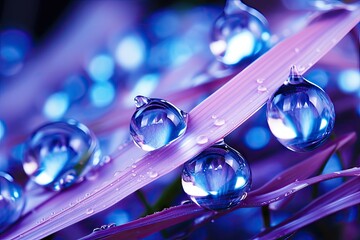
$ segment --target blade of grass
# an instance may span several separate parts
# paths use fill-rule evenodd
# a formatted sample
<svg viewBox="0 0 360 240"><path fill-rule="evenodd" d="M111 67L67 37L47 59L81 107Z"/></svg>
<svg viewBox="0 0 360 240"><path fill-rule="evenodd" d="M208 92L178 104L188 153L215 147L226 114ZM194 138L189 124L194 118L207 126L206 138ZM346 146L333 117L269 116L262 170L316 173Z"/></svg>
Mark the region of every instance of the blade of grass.
<svg viewBox="0 0 360 240"><path fill-rule="evenodd" d="M360 203L360 178L358 177L354 179L349 181L330 192L322 196L297 213L295 215L276 226L268 229L256 236L255 239L276 239L293 232L326 216L346 208L356 205Z"/></svg>
<svg viewBox="0 0 360 240"><path fill-rule="evenodd" d="M339 10L336 13L311 24L297 34L283 41L261 57L191 111L186 134L181 139L166 147L144 155L139 149L132 147L119 155L117 159L99 172L98 184L82 184L60 194L44 204L21 220L12 228L1 236L5 238L15 238L38 239L79 221L107 208L149 183L171 171L199 153L210 145L227 135L251 116L264 104L272 92L276 90L286 79L291 65L296 65L305 71L315 63L355 26L360 21L360 10L351 11ZM142 161L138 165L136 172L137 176L133 176L130 169L123 171L126 166L130 166L134 161ZM215 114L226 122L222 127L215 126L211 117ZM268 90L259 92L256 80L260 78L264 80L264 85ZM199 145L195 139L200 136L209 138L206 144ZM149 170L159 173L154 179L146 175ZM293 49L300 49L299 53ZM269 195L263 198L268 199Z"/></svg>
<svg viewBox="0 0 360 240"><path fill-rule="evenodd" d="M248 197L236 207L232 209L219 212L213 212L199 207L193 203L173 207L143 218L127 223L123 225L99 232L93 233L81 239L83 240L92 239L136 239L145 237L151 234L174 225L178 223L199 217L204 215L209 219L215 219L239 208L248 207L257 207L264 206L272 202L280 200L292 195L297 192L305 188L323 181L341 177L355 177L359 180L360 168L353 168L337 172L321 175L294 183L292 183L282 188L263 194L257 195L250 193ZM330 198L326 201L327 198L322 198L322 200L314 203L319 207L326 206L334 200L334 198ZM311 209L303 214L309 213L312 214L312 208L308 208ZM347 189L347 184L343 189ZM340 185L339 189L343 192ZM360 189L358 185L356 189ZM327 210L330 212L331 208Z"/></svg>

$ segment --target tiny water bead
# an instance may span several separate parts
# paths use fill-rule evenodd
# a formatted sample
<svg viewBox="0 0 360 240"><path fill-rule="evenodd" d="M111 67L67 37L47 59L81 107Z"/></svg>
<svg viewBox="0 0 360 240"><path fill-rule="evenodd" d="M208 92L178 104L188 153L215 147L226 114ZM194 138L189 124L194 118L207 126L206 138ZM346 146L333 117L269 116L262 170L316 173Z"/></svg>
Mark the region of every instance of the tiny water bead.
<svg viewBox="0 0 360 240"><path fill-rule="evenodd" d="M250 168L248 164L241 154L227 145L222 141L208 148L194 158L184 164L182 175L182 185L185 192L196 204L202 207L213 210L224 210L236 206L241 200L245 198L250 188L251 182L252 181Z"/></svg>
<svg viewBox="0 0 360 240"><path fill-rule="evenodd" d="M152 151L169 144L184 134L187 127L187 114L170 103L162 99L153 98L149 98L142 96L137 96L135 99L135 104L137 108L131 119L130 128L130 133L136 145L146 151Z"/></svg>
<svg viewBox="0 0 360 240"><path fill-rule="evenodd" d="M0 233L4 231L7 227L13 223L20 217L25 205L25 198L23 194L22 188L14 182L12 177L6 173L0 172Z"/></svg>
<svg viewBox="0 0 360 240"><path fill-rule="evenodd" d="M44 186L52 190L58 191L71 186L75 183L80 181L92 170L100 164L100 152L97 139L91 131L84 125L74 120L70 119L71 120L48 123L35 130L26 143L24 154L23 167L26 174L30 176L33 181L39 185Z"/></svg>
<svg viewBox="0 0 360 240"><path fill-rule="evenodd" d="M299 152L311 151L321 145L329 136L333 128L335 119L335 112L333 104L327 94L319 87L308 81L299 74L295 67L292 67L289 78L269 99L267 105L267 120L271 131L281 144L291 150Z"/></svg>
<svg viewBox="0 0 360 240"><path fill-rule="evenodd" d="M221 62L227 65L235 65L243 60L248 58L252 59L262 53L267 49L270 36L267 25L267 22L264 16L254 9L250 8L239 0L228 0L223 13L215 22L212 30L211 37L210 49L215 57Z"/></svg>

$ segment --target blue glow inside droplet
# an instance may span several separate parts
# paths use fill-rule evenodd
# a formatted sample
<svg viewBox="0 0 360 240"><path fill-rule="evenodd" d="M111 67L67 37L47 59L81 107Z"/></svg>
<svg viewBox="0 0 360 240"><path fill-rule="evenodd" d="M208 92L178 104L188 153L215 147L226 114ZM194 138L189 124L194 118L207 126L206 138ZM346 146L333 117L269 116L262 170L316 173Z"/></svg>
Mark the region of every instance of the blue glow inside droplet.
<svg viewBox="0 0 360 240"><path fill-rule="evenodd" d="M12 177L4 172L0 172L0 212L0 233L2 232L9 226L13 223L20 217L25 205L25 197L22 190L20 186L14 182Z"/></svg>
<svg viewBox="0 0 360 240"><path fill-rule="evenodd" d="M321 87L321 88L325 88L327 85L329 81L329 75L325 70L321 69L313 69L306 74L306 78L310 80L313 83Z"/></svg>
<svg viewBox="0 0 360 240"><path fill-rule="evenodd" d="M182 174L182 185L184 190L195 203L202 207L213 210L224 210L236 206L246 195L250 188L251 182L251 173L250 168L245 159L235 150L224 144L219 144L210 147L191 160L185 163Z"/></svg>
<svg viewBox="0 0 360 240"><path fill-rule="evenodd" d="M138 35L129 35L122 39L118 44L115 51L116 59L117 63L123 68L127 70L134 70L141 66L145 60L146 54L146 46L144 40Z"/></svg>
<svg viewBox="0 0 360 240"><path fill-rule="evenodd" d="M115 64L113 59L110 55L106 54L102 54L95 56L90 62L87 70L90 77L95 81L101 82L109 80L113 75L115 70Z"/></svg>
<svg viewBox="0 0 360 240"><path fill-rule="evenodd" d="M300 152L312 150L321 145L329 136L334 125L335 117L334 107L331 101L325 92L320 88L298 75L291 79L277 90L268 101L267 108L267 120L271 131L283 145L291 150Z"/></svg>
<svg viewBox="0 0 360 240"><path fill-rule="evenodd" d="M57 92L48 97L48 98L45 103L43 108L43 112L46 117L50 119L58 119L64 116L64 115L68 109L70 104L69 101L69 97L67 93L63 92Z"/></svg>
<svg viewBox="0 0 360 240"><path fill-rule="evenodd" d="M0 120L0 143L1 141L5 136L6 128L6 127L4 122Z"/></svg>
<svg viewBox="0 0 360 240"><path fill-rule="evenodd" d="M248 147L255 150L260 149L266 146L269 142L270 138L270 134L268 130L263 127L253 127L246 133L245 138L245 142Z"/></svg>
<svg viewBox="0 0 360 240"><path fill-rule="evenodd" d="M44 125L35 131L27 141L24 149L23 166L25 173L28 174L35 183L53 190L58 191L71 186L82 179L92 169L99 164L99 150L97 140L87 127L74 120L66 120L68 121L55 122Z"/></svg>
<svg viewBox="0 0 360 240"><path fill-rule="evenodd" d="M144 150L151 151L167 145L184 134L187 126L187 115L170 103L164 100L155 98L153 99L148 99L147 103L142 105L136 110L131 119L130 128L130 133L135 143Z"/></svg>
<svg viewBox="0 0 360 240"><path fill-rule="evenodd" d="M99 83L96 83L92 86L90 90L90 95L91 101L95 107L104 107L109 105L114 99L116 94L115 89L112 83L108 82L103 82Z"/></svg>
<svg viewBox="0 0 360 240"><path fill-rule="evenodd" d="M345 70L340 73L338 79L338 83L339 87L343 92L347 93L351 93L356 92L360 90L360 74L359 70Z"/></svg>

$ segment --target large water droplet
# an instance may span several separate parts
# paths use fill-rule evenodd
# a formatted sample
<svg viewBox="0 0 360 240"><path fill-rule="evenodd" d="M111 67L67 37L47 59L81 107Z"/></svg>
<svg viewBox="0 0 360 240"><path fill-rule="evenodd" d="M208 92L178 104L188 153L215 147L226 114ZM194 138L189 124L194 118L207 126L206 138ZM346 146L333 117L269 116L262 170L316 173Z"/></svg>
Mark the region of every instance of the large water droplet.
<svg viewBox="0 0 360 240"><path fill-rule="evenodd" d="M215 22L212 30L210 48L213 54L218 60L227 65L234 65L246 59L252 59L265 51L268 47L268 41L270 37L265 17L255 10L245 5L239 0L228 0L223 13Z"/></svg>
<svg viewBox="0 0 360 240"><path fill-rule="evenodd" d="M279 141L283 145L291 150L302 152L312 150L319 146L327 139L331 132L334 125L335 115L334 106L326 93L319 87L311 83L302 77L293 66L288 80L278 89L268 101L267 106L267 120L271 131Z"/></svg>
<svg viewBox="0 0 360 240"><path fill-rule="evenodd" d="M25 198L22 190L20 186L14 182L12 177L6 173L0 172L0 233L4 231L7 227L13 223L20 217L22 212L25 205Z"/></svg>
<svg viewBox="0 0 360 240"><path fill-rule="evenodd" d="M75 183L81 181L85 176L88 173L98 165L100 161L100 153L97 140L87 127L80 123L74 120L61 121L50 123L42 126L35 131L27 141L25 146L23 167L25 171L31 178L37 184L57 191L69 187Z"/></svg>
<svg viewBox="0 0 360 240"><path fill-rule="evenodd" d="M187 124L187 114L165 100L152 98L147 98L148 102L140 107L138 107L132 117L130 125L130 133L135 143L145 151L151 151L167 145L178 138L183 135L186 130Z"/></svg>
<svg viewBox="0 0 360 240"><path fill-rule="evenodd" d="M245 193L250 190L251 180L251 173L249 165L240 153L223 143L219 143L208 148L197 156L184 164L182 175L182 185L184 190L196 204L207 209L218 210L224 210L235 206L242 200Z"/></svg>

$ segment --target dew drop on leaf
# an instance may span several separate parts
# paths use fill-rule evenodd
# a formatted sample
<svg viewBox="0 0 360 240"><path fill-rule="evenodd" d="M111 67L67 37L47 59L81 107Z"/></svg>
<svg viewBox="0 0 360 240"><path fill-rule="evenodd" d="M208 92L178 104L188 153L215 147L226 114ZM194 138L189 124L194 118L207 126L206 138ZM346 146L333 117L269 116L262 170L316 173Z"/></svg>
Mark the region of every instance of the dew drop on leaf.
<svg viewBox="0 0 360 240"><path fill-rule="evenodd" d="M267 104L267 120L271 131L281 144L291 150L301 152L309 151L314 149L321 145L329 136L333 128L335 119L335 113L333 104L327 94L319 87L304 79L296 70L294 66L287 81L272 95Z"/></svg>
<svg viewBox="0 0 360 240"><path fill-rule="evenodd" d="M237 205L244 197L247 191L249 191L251 183L251 171L249 165L240 153L227 145L223 141L208 148L194 158L184 164L182 175L182 185L184 190L193 202L202 207L213 210L221 210L228 209Z"/></svg>
<svg viewBox="0 0 360 240"><path fill-rule="evenodd" d="M130 133L135 144L146 151L152 151L167 145L174 141L185 133L187 126L187 119L188 115L170 103L162 99L150 98L146 98L146 101L141 101L143 104L137 104L137 108L131 119L130 128ZM146 97L139 96L135 98L135 102L140 102L139 98L144 98Z"/></svg>

